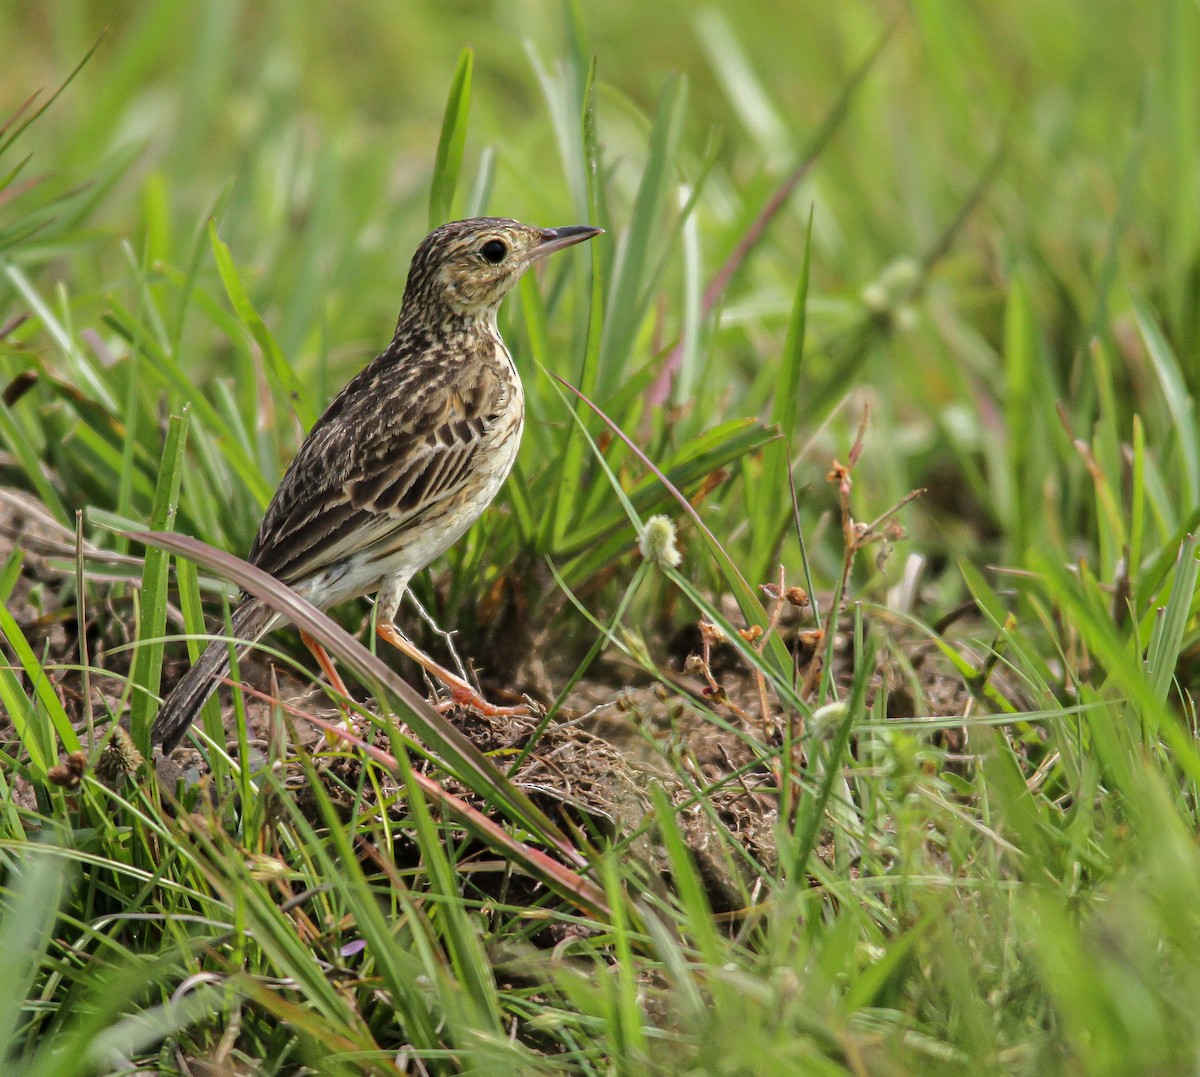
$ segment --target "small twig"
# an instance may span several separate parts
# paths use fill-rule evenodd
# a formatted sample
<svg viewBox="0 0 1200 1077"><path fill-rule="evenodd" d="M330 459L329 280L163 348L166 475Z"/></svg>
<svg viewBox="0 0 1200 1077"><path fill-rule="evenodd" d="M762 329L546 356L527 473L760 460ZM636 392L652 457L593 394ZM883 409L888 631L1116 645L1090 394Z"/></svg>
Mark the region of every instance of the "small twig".
<svg viewBox="0 0 1200 1077"><path fill-rule="evenodd" d="M425 609L410 588L406 593L407 598L417 611L422 620L432 629L434 633L444 640L449 653L461 678L466 682L471 680L463 661L457 651L453 639L454 632L442 629L431 615Z"/></svg>
<svg viewBox="0 0 1200 1077"><path fill-rule="evenodd" d="M924 488L912 491L868 524L856 522L851 511L852 472L863 452L869 421L869 407L864 407L846 465L835 459L826 480L836 484L844 545L842 572L831 606L825 648L814 651L800 693L805 696L813 689L822 670L831 666L836 637L837 611L849 590L854 561L857 554L869 545L901 536L903 532L899 525L883 531L883 526L907 504L924 493Z"/></svg>
<svg viewBox="0 0 1200 1077"><path fill-rule="evenodd" d="M709 702L723 704L740 720L750 725L756 724L754 718L740 706L729 699L723 686L716 680L711 671L710 664L711 650L714 645L725 642L725 635L717 625L703 618L699 623L702 643L700 655L692 654L685 664L685 673L701 676L706 683L701 695Z"/></svg>
<svg viewBox="0 0 1200 1077"><path fill-rule="evenodd" d="M870 411L870 405L868 401L864 406L853 444L851 448L849 459L849 468L856 466L865 445L865 437L869 427Z"/></svg>
<svg viewBox="0 0 1200 1077"><path fill-rule="evenodd" d="M870 536L870 541L875 541L884 536L876 534L879 526L896 514L905 506L926 492L926 488L917 488L907 494L891 507L866 526L863 532L864 536Z"/></svg>
<svg viewBox="0 0 1200 1077"><path fill-rule="evenodd" d="M771 633L776 632L781 620L787 591L784 566L779 564L778 583L775 587L767 586L763 588L773 600L766 631L757 632L757 639L747 641L760 656L764 654L766 645ZM768 742L773 726L771 718L765 677L758 666L753 667L759 697L762 720L761 725L764 743Z"/></svg>
<svg viewBox="0 0 1200 1077"><path fill-rule="evenodd" d="M705 694L714 700L725 700L725 691L712 674L710 664L712 645L724 641L724 636L720 629L712 622L702 619L699 623L702 653L700 656L692 656L688 663L688 672L698 673L706 682Z"/></svg>
<svg viewBox="0 0 1200 1077"><path fill-rule="evenodd" d="M778 574L778 583L774 588L764 587L768 594L773 600L773 604L766 630L754 648L762 655L765 648L766 640L770 633L778 630L785 604L788 600L789 589L787 589L784 565L780 564Z"/></svg>

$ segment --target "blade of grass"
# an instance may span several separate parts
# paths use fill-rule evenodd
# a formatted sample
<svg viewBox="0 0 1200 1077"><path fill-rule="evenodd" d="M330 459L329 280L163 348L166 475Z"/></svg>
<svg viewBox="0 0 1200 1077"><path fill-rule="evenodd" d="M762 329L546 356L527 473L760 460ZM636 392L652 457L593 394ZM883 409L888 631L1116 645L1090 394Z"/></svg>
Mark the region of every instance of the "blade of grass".
<svg viewBox="0 0 1200 1077"><path fill-rule="evenodd" d="M800 377L804 357L813 223L813 213L810 209L802 260L770 412L770 423L780 436L763 447L761 472L765 480L761 484L761 495L749 512L751 522L760 521L754 549L758 555L752 578L762 580L769 579L778 548L775 542L767 541L769 536L779 533L780 506L777 492L781 481L789 475L792 439L799 429ZM748 498L753 497L753 490L747 489Z"/></svg>
<svg viewBox="0 0 1200 1077"><path fill-rule="evenodd" d="M257 344L276 383L295 410L306 431L315 423L318 413L303 382L282 353L272 334L252 304L241 280L229 248L218 236L215 221L209 221L209 239L218 271L228 296L239 319Z"/></svg>
<svg viewBox="0 0 1200 1077"><path fill-rule="evenodd" d="M577 435L576 424L572 424L565 433L556 461L557 480L552 512L547 514L541 534L541 548L545 550L557 545L570 530L572 522L578 520L577 505L582 495L580 479L583 468L584 451ZM605 252L599 243L588 243L590 262L590 281L581 365L577 376L585 391L593 391L598 379L605 323L602 260ZM582 113L579 128L583 159L586 163L581 197L586 203L587 221L600 220L598 183L599 155L595 111L595 60L589 64L583 88ZM580 417L583 404L577 404L574 410Z"/></svg>
<svg viewBox="0 0 1200 1077"><path fill-rule="evenodd" d="M451 219L453 203L463 157L467 128L473 65L473 50L465 47L459 57L446 105L436 157L430 195L429 226L431 230Z"/></svg>
<svg viewBox="0 0 1200 1077"><path fill-rule="evenodd" d="M56 316L48 303L34 286L32 282L18 266L8 262L2 262L4 272L54 340L57 347L66 360L79 387L101 403L108 413L116 412L118 407L102 374L96 370L76 344L70 331L61 318Z"/></svg>
<svg viewBox="0 0 1200 1077"><path fill-rule="evenodd" d="M101 32L76 66L45 101L18 123L17 118L28 110L40 92L31 95L18 110L0 129L0 155L2 155L30 125L39 119L67 88L90 60L103 41L107 31Z"/></svg>
<svg viewBox="0 0 1200 1077"><path fill-rule="evenodd" d="M69 753L80 750L80 743L46 670L37 657L7 605L0 607L0 633L14 653L21 668L32 685L34 698L51 720L48 728L28 705L16 679L10 670L3 670L4 684L3 690L15 725L19 725L23 717L29 721L22 740L39 770L38 777L44 779L46 769L53 764L56 754L51 735L51 729L58 734L64 750Z"/></svg>
<svg viewBox="0 0 1200 1077"><path fill-rule="evenodd" d="M427 922L408 895L395 885L393 899L405 912L402 925L412 938L406 943L396 921L390 921L371 882L366 878L354 832L347 828L324 787L310 756L303 752L301 762L314 791L314 798L330 835L325 842L293 802L289 803L289 812L307 847L311 849L319 873L339 876L339 892L353 918L355 928L368 947L380 979L388 987L412 1043L429 1051L442 1046L441 1032L425 990L417 985L423 978L436 992L443 977L440 952Z"/></svg>
<svg viewBox="0 0 1200 1077"><path fill-rule="evenodd" d="M273 486L266 480L257 464L246 449L237 429L215 408L205 393L201 392L172 355L138 334L133 327L133 320L114 308L104 319L105 323L130 345L139 344L145 357L150 360L150 369L167 385L174 389L193 410L199 423L220 438L224 460L260 504L264 508L273 494Z"/></svg>
<svg viewBox="0 0 1200 1077"><path fill-rule="evenodd" d="M66 524L69 518L67 510L44 471L41 459L36 450L34 440L26 435L16 417L6 403L0 398L0 435L41 501L58 522Z"/></svg>
<svg viewBox="0 0 1200 1077"><path fill-rule="evenodd" d="M148 752L150 726L161 676L164 648L161 638L165 630L169 588L169 555L163 550L151 548L146 555L141 592L142 641L135 652L131 677L134 688L131 707L131 734L135 743ZM182 478L183 462L190 416L186 405L181 415L170 417L160 472L150 519L151 527L157 530L171 527L175 517Z"/></svg>
<svg viewBox="0 0 1200 1077"><path fill-rule="evenodd" d="M866 640L865 654L855 667L854 679L849 698L843 703L830 704L825 710L837 718L837 724L828 740L826 764L816 796L800 799L796 828L795 852L788 867L790 877L797 881L808 872L808 864L825 824L825 817L835 784L842 776L842 762L849 748L851 736L855 723L863 716L869 670L874 668L874 638Z"/></svg>
<svg viewBox="0 0 1200 1077"><path fill-rule="evenodd" d="M1133 655L1128 640L1122 638L1110 619L1080 592L1078 583L1055 558L1034 551L1034 567L1050 600L1066 616L1117 687L1124 694L1145 726L1162 736L1176 754L1180 765L1193 781L1200 781L1200 758L1189 734L1154 691L1140 656Z"/></svg>
<svg viewBox="0 0 1200 1077"><path fill-rule="evenodd" d="M25 1007L42 963L47 957L67 880L67 869L51 855L41 855L32 844L26 850L16 871L7 873L3 906L4 915L0 916L0 1065L6 1067L16 1061L10 1051L17 1042L16 1032L26 1018Z"/></svg>
<svg viewBox="0 0 1200 1077"><path fill-rule="evenodd" d="M402 755L398 760L408 796L407 802L428 879L429 893L439 899L439 922L444 925L441 932L449 953L454 981L465 997L471 1010L470 1021L476 1027L503 1034L497 1019L499 1008L494 974L476 932L461 903L452 865L443 839L436 827L427 801L406 756Z"/></svg>
<svg viewBox="0 0 1200 1077"><path fill-rule="evenodd" d="M1180 660L1187 627L1192 615L1192 608L1200 566L1197 561L1197 552L1200 547L1200 535L1189 535L1180 548L1169 596L1161 616L1156 620L1147 653L1147 665L1151 683L1151 690L1161 703L1165 704Z"/></svg>
<svg viewBox="0 0 1200 1077"><path fill-rule="evenodd" d="M1200 506L1200 429L1197 424L1193 399L1188 390L1180 364L1160 328L1153 312L1141 299L1134 297L1132 302L1139 331L1159 381L1164 401L1171 417L1175 443L1183 475L1185 503L1182 507L1185 513Z"/></svg>
<svg viewBox="0 0 1200 1077"><path fill-rule="evenodd" d="M664 81L652 123L647 160L631 212L629 225L623 235L611 285L611 299L607 307L595 391L604 400L622 383L633 351L633 344L651 297L648 273L664 217L668 192L675 171L687 101L687 83L681 76L671 75Z"/></svg>

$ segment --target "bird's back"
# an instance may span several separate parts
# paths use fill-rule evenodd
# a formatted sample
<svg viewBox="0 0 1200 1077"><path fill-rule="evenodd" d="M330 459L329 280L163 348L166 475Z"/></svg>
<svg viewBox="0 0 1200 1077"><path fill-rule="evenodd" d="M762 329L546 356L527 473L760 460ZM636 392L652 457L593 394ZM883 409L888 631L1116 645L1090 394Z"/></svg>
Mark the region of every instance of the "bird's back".
<svg viewBox="0 0 1200 1077"><path fill-rule="evenodd" d="M458 331L443 335L401 327L389 348L352 379L316 423L290 465L265 514L248 559L285 582L295 584L376 546L419 537L414 533L424 522L442 521L447 511L470 514L472 523L492 499L511 468L520 434L524 408L520 383L507 352L495 331ZM414 561L422 552L414 546Z"/></svg>

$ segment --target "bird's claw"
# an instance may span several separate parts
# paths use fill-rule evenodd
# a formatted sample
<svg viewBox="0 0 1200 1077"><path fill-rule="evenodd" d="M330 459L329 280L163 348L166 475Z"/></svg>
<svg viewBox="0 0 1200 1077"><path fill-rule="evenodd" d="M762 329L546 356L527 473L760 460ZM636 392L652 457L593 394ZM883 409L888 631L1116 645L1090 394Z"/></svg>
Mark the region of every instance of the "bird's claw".
<svg viewBox="0 0 1200 1077"><path fill-rule="evenodd" d="M526 695L522 695L522 703L511 706L500 706L492 703L469 686L450 685L451 699L438 701L434 707L442 714L459 707L473 710L487 717L539 717L546 712L541 704Z"/></svg>

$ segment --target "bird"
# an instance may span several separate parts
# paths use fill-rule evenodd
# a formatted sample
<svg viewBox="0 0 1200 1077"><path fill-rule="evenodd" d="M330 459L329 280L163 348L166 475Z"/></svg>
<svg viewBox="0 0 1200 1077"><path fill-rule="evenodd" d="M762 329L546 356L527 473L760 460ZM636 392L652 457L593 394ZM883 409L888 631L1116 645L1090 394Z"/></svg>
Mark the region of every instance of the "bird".
<svg viewBox="0 0 1200 1077"><path fill-rule="evenodd" d="M450 686L453 700L489 713L511 713L517 709L493 707L463 680L440 666L405 638L394 620L411 578L452 546L495 499L515 462L524 423L524 395L518 371L498 329L497 312L503 298L529 268L551 254L603 234L591 225L539 228L501 217L479 217L441 224L419 242L411 261L392 343L347 383L306 435L268 505L247 558L322 610L362 596L375 595L377 634ZM178 745L231 664L228 642L214 639L167 697L153 722L150 740L168 754ZM234 639L253 641L285 621L261 600L243 594L231 614ZM300 633L337 689L343 688L330 659L315 641Z"/></svg>

